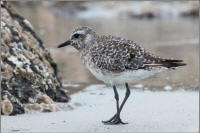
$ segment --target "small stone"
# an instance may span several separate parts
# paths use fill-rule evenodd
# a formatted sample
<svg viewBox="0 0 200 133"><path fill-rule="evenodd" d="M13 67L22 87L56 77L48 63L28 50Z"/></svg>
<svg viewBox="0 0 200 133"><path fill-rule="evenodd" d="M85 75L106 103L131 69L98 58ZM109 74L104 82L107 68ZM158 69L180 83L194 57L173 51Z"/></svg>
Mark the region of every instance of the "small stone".
<svg viewBox="0 0 200 133"><path fill-rule="evenodd" d="M2 81L6 81L12 77L13 75L13 73L8 71L4 72L1 72L1 75Z"/></svg>
<svg viewBox="0 0 200 133"><path fill-rule="evenodd" d="M41 106L37 103L36 103L32 105L32 109L35 110L41 110Z"/></svg>
<svg viewBox="0 0 200 133"><path fill-rule="evenodd" d="M25 107L25 109L32 110L32 105L30 104L26 104Z"/></svg>
<svg viewBox="0 0 200 133"><path fill-rule="evenodd" d="M61 110L58 106L54 104L50 104L49 107L51 110L51 112L54 112L61 111Z"/></svg>
<svg viewBox="0 0 200 133"><path fill-rule="evenodd" d="M61 111L63 109L59 108L61 107L55 106L55 111L58 112L56 111Z"/></svg>
<svg viewBox="0 0 200 133"><path fill-rule="evenodd" d="M40 60L36 58L32 60L31 59L31 64L32 62L35 66L36 65L40 63Z"/></svg>
<svg viewBox="0 0 200 133"><path fill-rule="evenodd" d="M36 103L34 104L26 104L25 107L27 110L27 112L32 111L40 111L41 109L41 108L40 104Z"/></svg>
<svg viewBox="0 0 200 133"><path fill-rule="evenodd" d="M38 94L36 97L38 102L40 103L53 104L54 104L54 101L48 96L44 94L45 95Z"/></svg>
<svg viewBox="0 0 200 133"><path fill-rule="evenodd" d="M74 105L77 106L81 106L81 103L75 102Z"/></svg>
<svg viewBox="0 0 200 133"><path fill-rule="evenodd" d="M41 103L40 105L43 112L51 112L49 105L44 103Z"/></svg>
<svg viewBox="0 0 200 133"><path fill-rule="evenodd" d="M173 89L171 86L168 85L164 87L164 90L169 91Z"/></svg>
<svg viewBox="0 0 200 133"><path fill-rule="evenodd" d="M72 105L68 104L70 105L67 105L67 108L70 110L74 110L75 109Z"/></svg>
<svg viewBox="0 0 200 133"><path fill-rule="evenodd" d="M2 28L6 26L6 23L1 21L1 28Z"/></svg>
<svg viewBox="0 0 200 133"><path fill-rule="evenodd" d="M11 42L11 38L7 32L3 30L1 31L2 39L3 39L5 43L7 43Z"/></svg>
<svg viewBox="0 0 200 133"><path fill-rule="evenodd" d="M34 30L34 29L31 23L26 19L23 20L23 21L26 25L27 26L30 28L32 29L30 30Z"/></svg>
<svg viewBox="0 0 200 133"><path fill-rule="evenodd" d="M27 37L26 34L22 33L21 36L22 41L25 41L29 39Z"/></svg>
<svg viewBox="0 0 200 133"><path fill-rule="evenodd" d="M35 103L35 99L30 97L29 96L28 101L31 103Z"/></svg>
<svg viewBox="0 0 200 133"><path fill-rule="evenodd" d="M25 55L25 57L29 59L31 61L33 61L36 57L30 52L26 52Z"/></svg>
<svg viewBox="0 0 200 133"><path fill-rule="evenodd" d="M140 89L144 87L142 84L138 84L134 85L134 87Z"/></svg>
<svg viewBox="0 0 200 133"><path fill-rule="evenodd" d="M15 36L13 37L14 41L19 41L20 40L18 36Z"/></svg>
<svg viewBox="0 0 200 133"><path fill-rule="evenodd" d="M47 95L43 95L43 99L46 104L54 104L53 100L48 96Z"/></svg>
<svg viewBox="0 0 200 133"><path fill-rule="evenodd" d="M1 109L3 114L6 115L10 115L13 111L13 107L12 103L8 100L3 100L2 102Z"/></svg>
<svg viewBox="0 0 200 133"><path fill-rule="evenodd" d="M54 112L61 111L61 110L57 105L53 104L49 104L41 103L40 106L41 106L42 112Z"/></svg>

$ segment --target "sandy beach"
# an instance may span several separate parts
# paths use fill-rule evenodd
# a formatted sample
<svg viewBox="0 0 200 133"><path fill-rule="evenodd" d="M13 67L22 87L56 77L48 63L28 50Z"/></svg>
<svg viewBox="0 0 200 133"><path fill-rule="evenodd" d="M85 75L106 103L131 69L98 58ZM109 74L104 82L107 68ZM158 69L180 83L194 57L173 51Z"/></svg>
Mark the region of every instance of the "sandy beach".
<svg viewBox="0 0 200 133"><path fill-rule="evenodd" d="M71 96L72 100L68 103L57 103L63 110L63 111L48 113L35 113L13 116L2 116L1 127L1 132L70 132L137 132L197 132L199 123L199 110L198 101L199 97L198 92L194 91L186 91L182 90L174 91L163 91L157 92L149 91L131 90L131 94L130 98L127 102L121 115L123 121L128 122L128 124L124 125L105 125L100 121L109 119L115 112L115 104L113 92L112 88L108 87L104 85L91 85L85 89ZM121 99L124 97L125 89L118 89L119 94Z"/></svg>

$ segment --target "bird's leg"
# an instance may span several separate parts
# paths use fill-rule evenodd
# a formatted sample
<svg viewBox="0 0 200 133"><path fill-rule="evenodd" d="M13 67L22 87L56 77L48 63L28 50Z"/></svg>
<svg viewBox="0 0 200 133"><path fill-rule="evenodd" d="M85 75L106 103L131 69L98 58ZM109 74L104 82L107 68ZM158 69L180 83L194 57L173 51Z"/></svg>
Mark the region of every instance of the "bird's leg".
<svg viewBox="0 0 200 133"><path fill-rule="evenodd" d="M126 89L126 93L121 105L120 104L119 113L117 111L117 115L116 113L114 120L113 121L114 124L126 124L128 123L124 123L121 119L120 116L121 110L122 112L123 107L125 104L127 100L130 95L130 90L128 86L128 83L125 83Z"/></svg>
<svg viewBox="0 0 200 133"><path fill-rule="evenodd" d="M126 88L126 92L125 97L121 105L120 106L120 113L122 111L123 107L127 100L130 95L130 90L128 84L129 83L125 83Z"/></svg>
<svg viewBox="0 0 200 133"><path fill-rule="evenodd" d="M116 102L117 112L113 117L106 121L101 121L106 124L107 122L107 124L112 122L115 118L117 115L117 113L118 115L120 111L119 104L119 97L118 93L116 89L116 87L117 86L113 85L113 88Z"/></svg>
<svg viewBox="0 0 200 133"><path fill-rule="evenodd" d="M116 102L117 108L117 113L110 119L106 121L103 121L103 123L108 124L128 124L123 122L122 121L120 117L120 114L124 105L128 98L130 94L130 89L129 91L128 83L124 84L126 85L126 94L124 99L121 105L120 106L119 108L119 98L118 93L116 89L116 86L113 86L113 88L115 95Z"/></svg>

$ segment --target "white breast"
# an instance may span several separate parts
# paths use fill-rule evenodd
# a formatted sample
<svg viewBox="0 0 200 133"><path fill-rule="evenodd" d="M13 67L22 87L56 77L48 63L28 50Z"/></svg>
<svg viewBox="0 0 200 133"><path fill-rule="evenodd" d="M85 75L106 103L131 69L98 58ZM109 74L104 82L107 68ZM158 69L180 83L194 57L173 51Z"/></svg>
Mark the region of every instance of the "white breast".
<svg viewBox="0 0 200 133"><path fill-rule="evenodd" d="M104 81L105 83L112 84L124 84L125 82L129 83L130 82L135 82L135 81L144 79L162 71L166 69L163 68L159 68L153 69L149 71L150 70L141 70L143 69L139 70L131 71L127 71L119 73L106 72L102 72L102 71L91 68L89 68L90 72L98 79Z"/></svg>

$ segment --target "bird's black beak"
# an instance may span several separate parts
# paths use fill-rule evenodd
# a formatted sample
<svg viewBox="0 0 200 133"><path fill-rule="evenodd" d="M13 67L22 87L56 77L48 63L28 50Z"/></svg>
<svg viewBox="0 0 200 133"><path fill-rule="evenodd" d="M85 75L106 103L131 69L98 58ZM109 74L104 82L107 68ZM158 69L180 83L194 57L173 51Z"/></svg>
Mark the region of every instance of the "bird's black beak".
<svg viewBox="0 0 200 133"><path fill-rule="evenodd" d="M61 44L56 48L59 48L64 47L71 44L72 41L70 40L67 41Z"/></svg>

